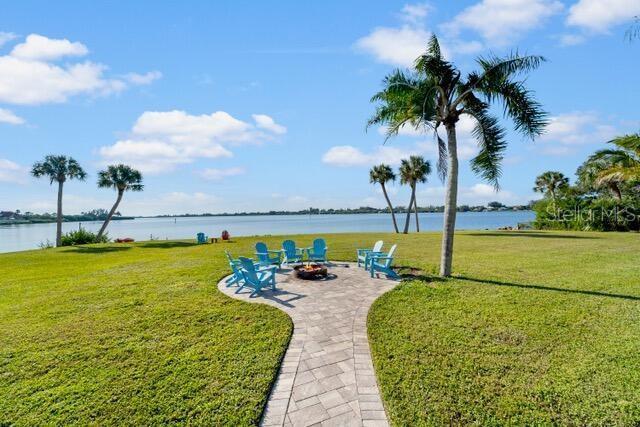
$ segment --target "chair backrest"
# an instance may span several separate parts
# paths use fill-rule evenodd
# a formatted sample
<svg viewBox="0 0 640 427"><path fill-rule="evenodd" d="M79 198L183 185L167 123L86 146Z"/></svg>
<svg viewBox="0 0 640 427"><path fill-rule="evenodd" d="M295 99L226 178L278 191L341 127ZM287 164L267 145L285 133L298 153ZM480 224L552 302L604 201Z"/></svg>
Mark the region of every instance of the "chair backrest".
<svg viewBox="0 0 640 427"><path fill-rule="evenodd" d="M224 250L226 251L224 251L227 257L229 264L232 269L233 272L241 277L241 273L240 269L239 262L238 260L234 260L228 251Z"/></svg>
<svg viewBox="0 0 640 427"><path fill-rule="evenodd" d="M325 240L321 238L318 238L313 241L313 253L317 255L322 254L326 252L326 244Z"/></svg>
<svg viewBox="0 0 640 427"><path fill-rule="evenodd" d="M295 257L296 255L296 245L294 241L292 240L287 240L283 241L282 246L288 258L289 257Z"/></svg>
<svg viewBox="0 0 640 427"><path fill-rule="evenodd" d="M205 237L204 233L200 232L198 234L197 232L197 237L198 241L200 241L204 240L204 235Z"/></svg>
<svg viewBox="0 0 640 427"><path fill-rule="evenodd" d="M373 247L372 251L375 252L380 252L382 249L383 245L383 241L381 240L377 241L376 241Z"/></svg>
<svg viewBox="0 0 640 427"><path fill-rule="evenodd" d="M386 267L389 267L393 261L394 253L396 249L397 245L395 243L391 248L387 255L388 259L385 260L385 263Z"/></svg>
<svg viewBox="0 0 640 427"><path fill-rule="evenodd" d="M253 260L245 257L239 257L240 262L243 270L242 271L243 275L245 275L245 279L251 282L258 282L258 280L254 265Z"/></svg>
<svg viewBox="0 0 640 427"><path fill-rule="evenodd" d="M268 258L268 250L267 245L263 242L257 242L255 246L256 252L260 255L257 255L258 259L262 261L267 260Z"/></svg>

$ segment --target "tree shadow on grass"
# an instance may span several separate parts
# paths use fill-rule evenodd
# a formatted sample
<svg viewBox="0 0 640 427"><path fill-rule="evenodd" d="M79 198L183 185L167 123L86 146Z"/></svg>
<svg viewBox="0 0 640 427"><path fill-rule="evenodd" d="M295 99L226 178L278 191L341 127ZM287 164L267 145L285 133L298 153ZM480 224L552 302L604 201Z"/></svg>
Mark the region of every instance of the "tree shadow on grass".
<svg viewBox="0 0 640 427"><path fill-rule="evenodd" d="M456 276L453 278L460 280L492 285L518 288L560 292L565 293L570 293L594 296L615 298L640 301L640 296L627 295L586 290L568 289L541 285L527 284L522 284L492 280L475 278L462 276Z"/></svg>
<svg viewBox="0 0 640 427"><path fill-rule="evenodd" d="M88 254L101 254L106 253L126 251L131 249L131 246L106 246L102 247L82 246L74 246L69 248L62 251L63 252L83 253Z"/></svg>
<svg viewBox="0 0 640 427"><path fill-rule="evenodd" d="M429 274L418 268L410 266L401 266L393 268L398 274L401 280L402 281L418 281L429 284L429 283L440 282L446 281L446 279L435 275Z"/></svg>
<svg viewBox="0 0 640 427"><path fill-rule="evenodd" d="M601 237L582 235L552 233L535 232L521 231L505 231L503 232L477 232L465 233L466 236L483 237L523 237L536 238L559 239L598 239Z"/></svg>
<svg viewBox="0 0 640 427"><path fill-rule="evenodd" d="M197 246L198 244L194 242L174 241L154 241L138 244L137 246L141 248L146 248L167 249L187 247Z"/></svg>

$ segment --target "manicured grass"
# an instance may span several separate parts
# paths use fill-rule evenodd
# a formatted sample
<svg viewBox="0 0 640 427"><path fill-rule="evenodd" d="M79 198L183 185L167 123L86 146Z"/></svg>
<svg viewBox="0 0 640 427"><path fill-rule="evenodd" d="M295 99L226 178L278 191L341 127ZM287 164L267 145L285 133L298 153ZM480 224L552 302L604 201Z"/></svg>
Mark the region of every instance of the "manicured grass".
<svg viewBox="0 0 640 427"><path fill-rule="evenodd" d="M454 279L442 281L435 279L440 245L439 234L352 234L326 235L332 259L353 260L355 248L370 246L377 238L399 243L398 261L417 277L380 298L369 313L369 330L375 366L389 416L394 425L465 424L636 424L640 422L640 242L638 234L468 232L457 235ZM256 238L244 238L228 244L196 246L189 242L149 242L132 245L102 245L0 255L0 424L129 424L142 425L175 423L245 425L257 424L292 328L288 316L274 308L230 300L215 289L216 282L228 271L222 250L251 255ZM310 244L313 236L292 236L301 246ZM284 237L264 237L269 246L278 247Z"/></svg>
<svg viewBox="0 0 640 427"><path fill-rule="evenodd" d="M222 256L222 245L197 246L186 242L150 242L132 246L92 246L0 255L0 425L86 424L105 425L156 425L170 423L248 425L257 424L293 326L288 316L274 308L231 300L216 290L215 284L228 270ZM248 249L248 241L241 248Z"/></svg>
<svg viewBox="0 0 640 427"><path fill-rule="evenodd" d="M456 278L444 282L425 274L420 280L408 281L377 300L369 314L369 333L376 370L387 410L393 425L640 425L640 238L639 234L471 232L457 235L455 266ZM403 241L402 262L434 272L437 260L438 238L434 235L424 235Z"/></svg>

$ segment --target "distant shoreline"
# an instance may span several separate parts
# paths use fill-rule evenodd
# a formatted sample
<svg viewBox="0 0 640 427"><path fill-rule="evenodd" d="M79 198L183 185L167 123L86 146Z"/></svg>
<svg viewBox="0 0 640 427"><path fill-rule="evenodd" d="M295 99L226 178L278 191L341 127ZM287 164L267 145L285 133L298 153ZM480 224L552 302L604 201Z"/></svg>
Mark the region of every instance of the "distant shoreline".
<svg viewBox="0 0 640 427"><path fill-rule="evenodd" d="M300 215L347 215L370 214L389 214L388 210L363 211L355 210L351 211L341 210L322 210L318 212L314 211L281 211L259 212L223 213L185 214L171 215L162 215L136 216L136 218L186 218L209 217L223 217L246 216L277 216ZM457 212L485 213L483 212L522 212L533 211L527 207L508 207L493 209L488 208L480 209L475 209L476 207L469 209L460 209L460 206ZM418 213L443 213L445 209L439 209L419 208ZM394 210L394 214L406 214L406 210Z"/></svg>
<svg viewBox="0 0 640 427"><path fill-rule="evenodd" d="M288 211L252 212L228 213L181 214L175 215L126 216L114 216L111 221L121 221L150 218L196 218L221 217L275 216L336 215L356 215L379 214L389 214L389 210L375 209L369 210L361 210L357 209L351 210L338 210ZM458 213L464 213L510 212L527 212L532 210L527 207L521 206L512 206L493 209L484 207L471 207L467 209L459 206ZM56 222L55 218L40 218L36 219L24 219L0 220L0 226L14 225L47 224ZM103 219L89 219L74 215L64 216L63 223L76 222L90 222L103 221ZM418 208L418 213L443 213L444 208L438 207ZM406 210L402 209L396 209L395 214L406 214Z"/></svg>

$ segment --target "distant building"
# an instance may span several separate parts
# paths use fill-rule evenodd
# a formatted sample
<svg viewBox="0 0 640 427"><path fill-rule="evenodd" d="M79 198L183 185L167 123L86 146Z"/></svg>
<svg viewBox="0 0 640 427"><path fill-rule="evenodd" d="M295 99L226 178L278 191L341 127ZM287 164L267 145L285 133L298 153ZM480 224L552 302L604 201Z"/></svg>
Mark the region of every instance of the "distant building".
<svg viewBox="0 0 640 427"><path fill-rule="evenodd" d="M20 219L21 215L18 213L10 211L0 211L0 219L7 220L15 220Z"/></svg>

